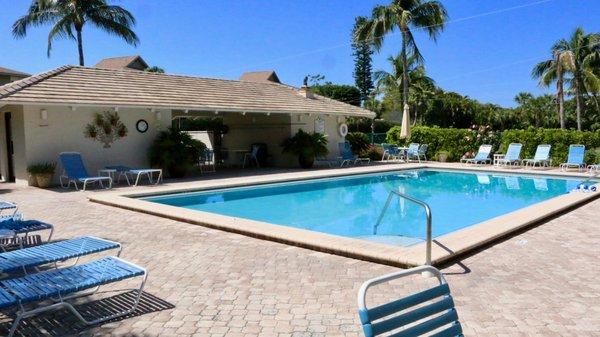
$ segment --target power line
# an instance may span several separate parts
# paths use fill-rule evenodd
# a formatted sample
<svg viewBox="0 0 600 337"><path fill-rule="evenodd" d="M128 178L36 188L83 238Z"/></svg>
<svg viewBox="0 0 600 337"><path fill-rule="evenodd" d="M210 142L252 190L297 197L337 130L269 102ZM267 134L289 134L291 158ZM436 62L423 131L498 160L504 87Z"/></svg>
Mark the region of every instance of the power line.
<svg viewBox="0 0 600 337"><path fill-rule="evenodd" d="M556 0L541 0L534 2L505 8L456 19L445 22L445 25L462 22L487 16L503 13L528 7L535 6L550 2ZM254 68L260 66L305 56L319 53L344 47L352 46L352 43L350 42L312 50L285 56L254 64L250 68ZM249 69L248 66L238 68L226 70L227 72L231 72ZM430 26L418 27L414 30L423 30L440 25L428 25ZM394 36L402 34L398 32L396 33L389 33L380 37L389 36Z"/></svg>

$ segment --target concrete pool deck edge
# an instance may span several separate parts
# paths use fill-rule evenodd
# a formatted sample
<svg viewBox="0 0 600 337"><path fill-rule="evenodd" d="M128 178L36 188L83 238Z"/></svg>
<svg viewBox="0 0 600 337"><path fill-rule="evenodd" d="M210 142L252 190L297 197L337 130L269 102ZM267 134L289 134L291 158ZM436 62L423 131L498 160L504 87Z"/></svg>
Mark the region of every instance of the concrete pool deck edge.
<svg viewBox="0 0 600 337"><path fill-rule="evenodd" d="M288 172L258 176L240 177L179 183L141 188L133 191L99 192L88 196L90 201L172 219L178 221L222 230L338 255L402 267L420 265L425 262L425 242L407 247L397 247L364 240L344 237L257 221L192 210L135 199L136 197L244 186L372 173L426 168L465 171L475 171L529 175L554 176L558 178L586 178L590 176L581 173L515 169L499 169L488 166L478 167L437 163L425 163L421 164L395 164L311 171ZM434 239L432 251L432 263L438 264L481 247L568 210L579 206L599 197L600 193L580 193L574 192L547 200Z"/></svg>

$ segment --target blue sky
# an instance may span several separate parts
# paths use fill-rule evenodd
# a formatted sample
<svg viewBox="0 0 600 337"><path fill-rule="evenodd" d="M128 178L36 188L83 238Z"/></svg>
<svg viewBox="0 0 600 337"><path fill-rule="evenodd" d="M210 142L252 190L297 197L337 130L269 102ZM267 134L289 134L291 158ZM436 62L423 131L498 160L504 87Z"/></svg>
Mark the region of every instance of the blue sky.
<svg viewBox="0 0 600 337"><path fill-rule="evenodd" d="M84 31L86 64L91 66L103 57L140 54L152 65L161 66L171 73L234 79L244 71L274 69L285 84L299 85L306 74L322 74L328 82L352 84L353 61L349 41L354 18L359 15L369 15L373 6L388 2L360 0L244 1L150 0L143 1L122 0L112 1L129 9L137 18L136 30L142 42L136 49L90 26ZM549 57L549 47L559 38L568 37L577 25L588 31L600 31L600 1L593 0L453 0L443 1L450 15L450 22L436 43L429 41L423 33L417 33L417 39L429 73L443 89L459 92L482 101L512 106L514 97L519 91L548 92L552 90L538 88L536 82L530 78L530 70L535 63ZM25 13L30 0L0 0L0 62L0 66L35 73L66 64L77 64L76 45L70 41L56 41L51 58L46 58L46 39L49 27L32 28L24 40L14 40L11 34L11 26L17 17ZM399 51L399 36L388 36L383 49L374 56L374 69L387 69L386 58ZM524 7L501 11L518 6Z"/></svg>

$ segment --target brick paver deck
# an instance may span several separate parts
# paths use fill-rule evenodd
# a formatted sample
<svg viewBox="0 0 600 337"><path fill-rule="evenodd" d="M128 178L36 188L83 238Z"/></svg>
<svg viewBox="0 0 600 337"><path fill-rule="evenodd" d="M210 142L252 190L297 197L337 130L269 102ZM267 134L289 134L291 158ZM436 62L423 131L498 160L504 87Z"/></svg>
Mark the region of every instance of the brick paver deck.
<svg viewBox="0 0 600 337"><path fill-rule="evenodd" d="M67 238L79 235L95 235L122 242L125 248L122 256L149 269L144 308L147 313L83 331L83 335L141 336L361 336L356 311L356 296L359 285L366 279L396 270L390 267L284 245L88 202L84 193L41 190L5 184L0 186L0 199L17 201L26 216L56 224L56 238ZM459 315L467 336L600 336L600 199L578 209L482 251L444 269L454 294ZM66 313L57 313L58 320L43 318L26 321L20 331L23 336L77 334L81 328L63 322L71 320ZM411 286L395 284L382 289L382 294L402 294ZM136 283L128 282L124 286L131 288ZM122 284L108 289L122 289Z"/></svg>

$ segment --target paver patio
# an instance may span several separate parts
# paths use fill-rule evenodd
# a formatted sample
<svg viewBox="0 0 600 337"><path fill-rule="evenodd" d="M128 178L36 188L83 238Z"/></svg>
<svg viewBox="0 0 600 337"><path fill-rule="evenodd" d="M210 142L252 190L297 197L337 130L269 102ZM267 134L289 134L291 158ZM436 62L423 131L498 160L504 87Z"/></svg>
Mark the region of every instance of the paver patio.
<svg viewBox="0 0 600 337"><path fill-rule="evenodd" d="M17 202L25 216L56 224L56 239L84 235L94 235L121 242L124 246L122 257L149 269L144 308L148 313L82 331L82 335L122 336L361 336L355 304L358 287L366 279L396 270L392 267L331 255L174 221L162 218L89 202L85 193L43 190L4 184L0 186L0 198ZM444 269L455 299L460 318L467 336L600 336L600 220L600 199L497 244ZM20 331L22 335L58 335L79 333L82 326L71 326L72 318L64 312L27 321ZM394 284L382 289L373 300L382 300L386 294L402 294L415 285ZM127 282L106 289L132 288L136 282Z"/></svg>

